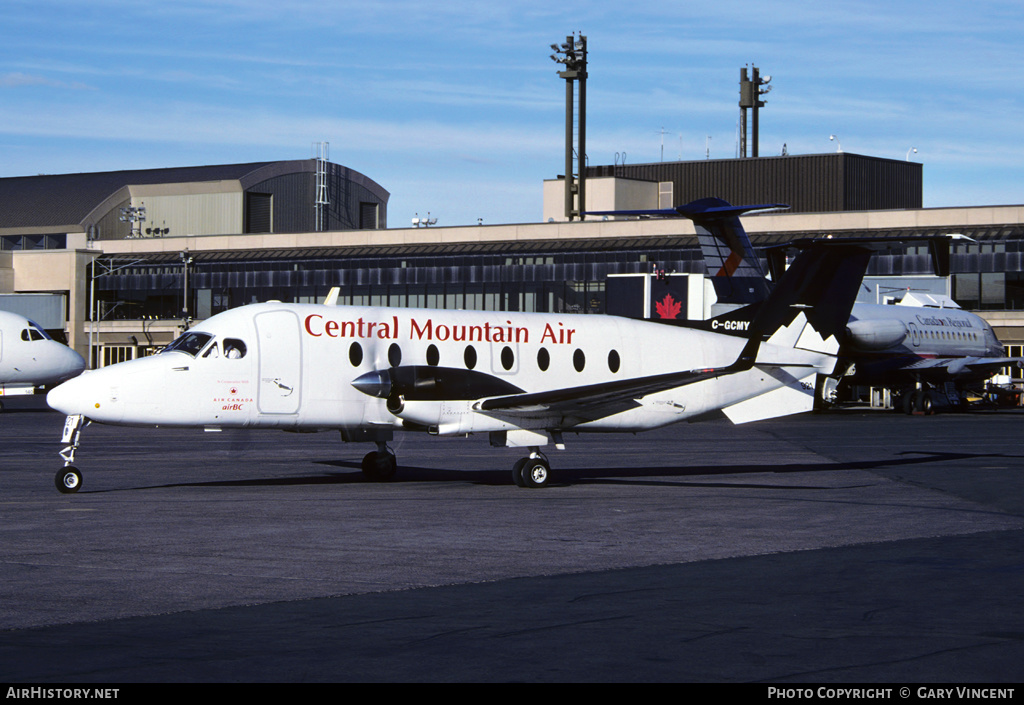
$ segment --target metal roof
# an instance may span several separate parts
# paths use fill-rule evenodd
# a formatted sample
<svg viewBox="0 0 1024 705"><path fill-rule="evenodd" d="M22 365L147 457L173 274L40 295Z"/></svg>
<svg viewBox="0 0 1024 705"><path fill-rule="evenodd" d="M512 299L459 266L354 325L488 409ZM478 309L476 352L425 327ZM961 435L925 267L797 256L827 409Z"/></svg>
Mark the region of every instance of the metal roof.
<svg viewBox="0 0 1024 705"><path fill-rule="evenodd" d="M41 228L81 224L96 207L120 189L130 185L143 185L232 180L240 180L253 172L271 165L276 162L257 162L244 164L221 165L56 175L43 175L0 179L0 228Z"/></svg>

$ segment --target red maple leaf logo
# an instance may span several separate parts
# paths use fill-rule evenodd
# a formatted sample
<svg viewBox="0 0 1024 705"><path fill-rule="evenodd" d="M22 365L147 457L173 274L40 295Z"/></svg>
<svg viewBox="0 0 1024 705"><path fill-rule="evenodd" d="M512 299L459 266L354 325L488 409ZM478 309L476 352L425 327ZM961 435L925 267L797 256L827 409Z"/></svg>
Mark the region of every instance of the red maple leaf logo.
<svg viewBox="0 0 1024 705"><path fill-rule="evenodd" d="M664 299L655 303L656 310L659 317L663 319L676 319L681 310L681 303L674 300L670 294L666 294Z"/></svg>

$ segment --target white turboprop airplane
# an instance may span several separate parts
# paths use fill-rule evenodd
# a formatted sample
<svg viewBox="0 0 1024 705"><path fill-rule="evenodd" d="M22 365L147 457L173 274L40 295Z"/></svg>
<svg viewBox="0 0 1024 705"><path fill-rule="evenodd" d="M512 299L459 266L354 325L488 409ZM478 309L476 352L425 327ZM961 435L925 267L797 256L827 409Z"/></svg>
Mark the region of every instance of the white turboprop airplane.
<svg viewBox="0 0 1024 705"><path fill-rule="evenodd" d="M944 297L934 305L854 303L847 327L839 334L841 363L833 376L818 379L819 396L828 396L842 379L853 384L890 388L900 393L904 411L929 413L954 392L939 392L951 384L956 389L955 398L963 398L966 387L983 382L1006 367L1019 364L1022 359L1007 357L990 324L979 316L959 308L952 300ZM784 208L780 203L757 206L733 206L718 198L706 198L672 209L602 213L648 217L686 217L693 220L705 263L719 303L735 306L731 311L691 325L721 332L743 331L756 314L758 304L766 298L772 288L737 215L750 210ZM948 251L948 238L932 238L940 241ZM780 262L772 269L782 270Z"/></svg>
<svg viewBox="0 0 1024 705"><path fill-rule="evenodd" d="M542 487L548 483L550 467L540 448L551 440L561 448L563 432L639 432L721 410L736 423L811 410L815 375L832 373L838 346L834 336L844 325L871 252L859 247L813 247L801 253L764 305L746 338L609 316L468 311L271 303L248 305L213 316L178 338L159 354L90 371L50 391L49 406L68 415L61 454L66 464L56 475L56 488L65 493L79 490L83 478L73 464L83 425L89 422L125 425L341 431L343 440L376 442L378 449L366 455L361 466L368 479L383 480L393 476L398 462L386 445L395 431L419 431L442 436L487 433L493 446L527 447L530 453L513 466L513 481L523 487ZM826 299L832 303L823 316L815 304Z"/></svg>
<svg viewBox="0 0 1024 705"><path fill-rule="evenodd" d="M79 374L84 370L85 361L78 353L50 338L40 326L23 316L10 312L0 310L0 396L34 393L36 387L56 384Z"/></svg>

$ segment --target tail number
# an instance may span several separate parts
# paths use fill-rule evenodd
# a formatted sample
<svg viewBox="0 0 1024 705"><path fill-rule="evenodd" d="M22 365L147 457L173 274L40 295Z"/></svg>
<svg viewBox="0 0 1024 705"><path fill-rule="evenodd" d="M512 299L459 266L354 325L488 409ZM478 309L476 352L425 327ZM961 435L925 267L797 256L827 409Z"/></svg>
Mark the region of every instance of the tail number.
<svg viewBox="0 0 1024 705"><path fill-rule="evenodd" d="M746 331L749 329L750 321L713 321L711 326L712 330L717 330L721 329L729 331Z"/></svg>

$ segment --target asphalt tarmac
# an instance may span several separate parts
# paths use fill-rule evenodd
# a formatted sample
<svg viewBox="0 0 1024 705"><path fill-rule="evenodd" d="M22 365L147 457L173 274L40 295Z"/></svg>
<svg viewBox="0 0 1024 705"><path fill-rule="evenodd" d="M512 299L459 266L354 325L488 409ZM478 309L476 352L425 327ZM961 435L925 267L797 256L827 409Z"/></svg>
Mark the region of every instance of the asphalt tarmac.
<svg viewBox="0 0 1024 705"><path fill-rule="evenodd" d="M465 682L1017 683L1024 679L1024 413L1019 410L917 417L865 410L793 417L738 426L722 421L676 426L640 435L566 436L567 450L549 450L554 483L541 491L517 488L510 477L517 451L490 448L485 437L442 439L409 434L395 440L400 476L387 484L364 483L358 466L368 444L343 444L337 434L86 427L76 463L85 477L80 493L61 496L54 486L63 416L10 403L0 420L0 683L265 682Z"/></svg>

